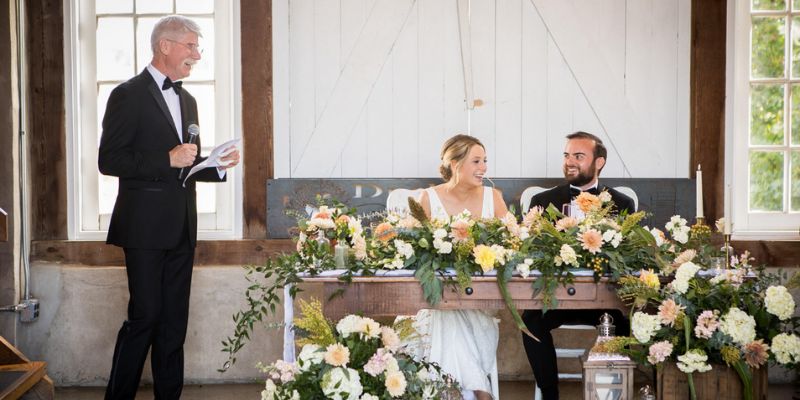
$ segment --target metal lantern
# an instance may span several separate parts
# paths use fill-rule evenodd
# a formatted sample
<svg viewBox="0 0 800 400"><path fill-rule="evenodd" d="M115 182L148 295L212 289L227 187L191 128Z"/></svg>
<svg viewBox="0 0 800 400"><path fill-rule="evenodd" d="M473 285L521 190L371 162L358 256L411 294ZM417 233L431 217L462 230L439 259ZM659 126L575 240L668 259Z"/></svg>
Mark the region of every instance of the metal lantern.
<svg viewBox="0 0 800 400"><path fill-rule="evenodd" d="M625 355L613 353L606 353L591 352L581 357L584 388L584 400L629 400L633 398L633 377L636 364ZM598 331L597 344L609 340L614 334L613 318L606 313L600 318L600 323L597 327Z"/></svg>

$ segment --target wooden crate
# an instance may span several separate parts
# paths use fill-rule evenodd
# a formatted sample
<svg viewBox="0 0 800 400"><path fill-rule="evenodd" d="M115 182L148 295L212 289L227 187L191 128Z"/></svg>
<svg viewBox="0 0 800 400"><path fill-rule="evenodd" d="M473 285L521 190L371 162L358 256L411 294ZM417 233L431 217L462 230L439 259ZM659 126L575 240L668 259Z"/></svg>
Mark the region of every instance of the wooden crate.
<svg viewBox="0 0 800 400"><path fill-rule="evenodd" d="M711 371L704 373L694 373L693 378L698 400L742 399L743 386L739 376L735 370L725 365L714 365ZM657 373L657 398L661 400L684 400L690 398L687 375L679 370L675 363L667 363ZM767 366L763 365L760 369L752 371L753 378L752 387L755 400L767 400Z"/></svg>

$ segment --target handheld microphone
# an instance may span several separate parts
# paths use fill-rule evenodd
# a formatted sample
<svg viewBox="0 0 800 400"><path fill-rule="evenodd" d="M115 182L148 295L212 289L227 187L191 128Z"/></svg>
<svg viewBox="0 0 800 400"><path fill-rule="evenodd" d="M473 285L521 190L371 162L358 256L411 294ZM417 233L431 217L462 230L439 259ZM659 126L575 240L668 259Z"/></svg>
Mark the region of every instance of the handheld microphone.
<svg viewBox="0 0 800 400"><path fill-rule="evenodd" d="M188 126L188 144L194 144L196 141L199 134L199 126L193 123ZM185 167L180 170L178 178L179 180L183 179L184 174L185 170Z"/></svg>

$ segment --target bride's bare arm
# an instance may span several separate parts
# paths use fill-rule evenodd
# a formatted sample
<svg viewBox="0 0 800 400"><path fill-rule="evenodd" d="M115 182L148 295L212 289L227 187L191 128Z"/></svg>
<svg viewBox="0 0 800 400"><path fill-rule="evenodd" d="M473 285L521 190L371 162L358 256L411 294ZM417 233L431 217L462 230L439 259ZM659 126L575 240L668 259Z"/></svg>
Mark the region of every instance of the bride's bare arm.
<svg viewBox="0 0 800 400"><path fill-rule="evenodd" d="M503 198L502 193L497 189L493 189L493 193L494 199L493 201L494 205L494 216L497 218L502 218L509 212Z"/></svg>

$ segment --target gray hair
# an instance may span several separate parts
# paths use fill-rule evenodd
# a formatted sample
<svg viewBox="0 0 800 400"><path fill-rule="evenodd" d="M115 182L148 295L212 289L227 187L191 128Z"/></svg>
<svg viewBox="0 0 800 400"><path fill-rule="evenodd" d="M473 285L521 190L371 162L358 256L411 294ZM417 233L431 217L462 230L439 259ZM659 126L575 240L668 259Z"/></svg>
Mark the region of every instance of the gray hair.
<svg viewBox="0 0 800 400"><path fill-rule="evenodd" d="M154 54L158 53L159 43L163 39L176 39L174 35L192 32L197 34L200 37L202 37L200 26L192 20L183 16L177 15L171 15L161 18L155 25L151 34L151 48Z"/></svg>

